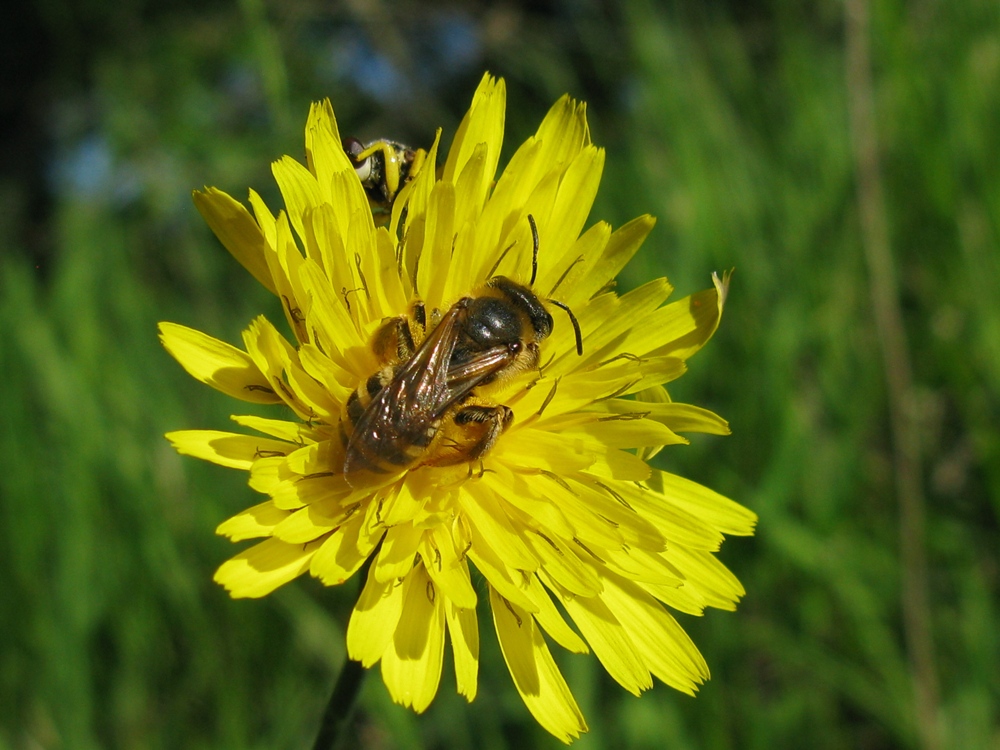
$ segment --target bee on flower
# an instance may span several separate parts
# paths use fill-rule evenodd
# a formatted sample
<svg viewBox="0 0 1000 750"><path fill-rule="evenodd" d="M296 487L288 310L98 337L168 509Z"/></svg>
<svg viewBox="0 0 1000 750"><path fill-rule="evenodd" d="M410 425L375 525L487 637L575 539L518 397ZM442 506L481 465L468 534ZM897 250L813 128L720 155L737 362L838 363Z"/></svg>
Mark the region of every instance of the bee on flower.
<svg viewBox="0 0 1000 750"><path fill-rule="evenodd" d="M563 96L496 178L504 126L504 81L485 76L440 170L421 168L392 195L388 225L377 226L364 184L342 142L329 101L312 106L306 128L306 165L285 156L272 165L286 207L275 215L252 190L248 208L214 187L194 193L196 205L227 250L281 301L291 338L260 316L249 325L241 349L175 323L160 324L162 343L192 376L239 400L288 407L294 420L234 415L235 423L260 435L204 430L177 431L167 436L179 452L250 472L250 486L268 498L222 523L216 531L235 541L260 540L220 566L214 578L235 597L261 597L306 572L328 585L341 584L367 565L367 577L347 628L348 656L369 668L377 663L393 700L423 712L437 693L448 632L458 691L471 702L477 693L480 598L486 598L504 658L526 707L544 728L567 743L588 727L548 648L551 641L577 654L592 651L615 681L637 696L657 679L690 694L710 675L700 653L669 610L700 615L707 606L732 610L744 589L715 556L725 534L750 535L755 514L697 483L651 467L647 460L664 446L686 442L682 432L728 434L727 422L707 410L670 400L666 388L717 329L729 281L713 277L714 287L668 305L671 286L660 278L619 297L610 284L653 228L653 218L642 216L614 231L603 221L584 228L603 170L604 152L591 143L583 105ZM440 132L424 158L436 165Z"/></svg>

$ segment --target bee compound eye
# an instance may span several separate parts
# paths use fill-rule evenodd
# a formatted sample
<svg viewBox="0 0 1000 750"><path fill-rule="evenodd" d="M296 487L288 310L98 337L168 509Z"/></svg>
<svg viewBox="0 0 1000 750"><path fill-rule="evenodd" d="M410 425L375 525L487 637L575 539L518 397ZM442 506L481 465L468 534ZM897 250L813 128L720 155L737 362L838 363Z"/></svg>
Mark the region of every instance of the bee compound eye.
<svg viewBox="0 0 1000 750"><path fill-rule="evenodd" d="M353 163L356 165L360 155L365 149L364 144L356 138L352 137L347 137L342 140L342 147Z"/></svg>

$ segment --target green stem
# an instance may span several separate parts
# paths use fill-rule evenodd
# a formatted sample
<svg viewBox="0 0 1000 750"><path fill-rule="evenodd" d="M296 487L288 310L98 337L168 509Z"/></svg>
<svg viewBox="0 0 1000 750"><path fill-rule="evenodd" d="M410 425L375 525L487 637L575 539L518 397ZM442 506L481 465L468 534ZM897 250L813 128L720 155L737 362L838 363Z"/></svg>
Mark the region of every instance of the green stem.
<svg viewBox="0 0 1000 750"><path fill-rule="evenodd" d="M346 731L350 725L354 707L367 670L360 663L345 656L345 662L340 672L325 711L312 750L334 750L343 742Z"/></svg>
<svg viewBox="0 0 1000 750"><path fill-rule="evenodd" d="M344 662L323 715L312 750L336 750L343 745L346 733L350 726L354 708L367 670L360 662L352 660L345 654ZM381 541L362 566L357 577L359 584L359 596L367 581L371 564L381 547Z"/></svg>

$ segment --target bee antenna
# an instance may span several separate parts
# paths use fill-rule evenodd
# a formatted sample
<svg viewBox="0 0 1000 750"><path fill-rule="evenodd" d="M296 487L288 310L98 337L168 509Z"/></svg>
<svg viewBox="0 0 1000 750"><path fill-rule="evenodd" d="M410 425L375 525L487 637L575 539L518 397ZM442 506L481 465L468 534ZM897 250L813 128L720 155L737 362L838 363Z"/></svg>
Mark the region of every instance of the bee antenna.
<svg viewBox="0 0 1000 750"><path fill-rule="evenodd" d="M539 237L537 228L533 215L529 214L527 216L532 236L533 247L532 252L532 271L529 286L533 286L537 275L539 244Z"/></svg>
<svg viewBox="0 0 1000 750"><path fill-rule="evenodd" d="M579 356L583 355L583 344L581 328L576 317L570 308L565 304L553 299L548 299L547 301L565 311L569 317L574 329L576 344L576 349Z"/></svg>

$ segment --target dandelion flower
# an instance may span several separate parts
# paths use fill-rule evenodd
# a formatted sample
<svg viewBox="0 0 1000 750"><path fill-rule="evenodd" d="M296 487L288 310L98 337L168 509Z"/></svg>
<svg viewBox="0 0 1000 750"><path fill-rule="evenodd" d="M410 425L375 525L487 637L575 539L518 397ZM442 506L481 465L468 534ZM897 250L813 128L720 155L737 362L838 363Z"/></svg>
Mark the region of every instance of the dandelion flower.
<svg viewBox="0 0 1000 750"><path fill-rule="evenodd" d="M306 572L328 585L342 584L372 559L347 629L348 655L369 668L377 663L393 700L423 712L438 691L447 631L459 692L472 702L477 692L480 599L488 599L495 631L516 688L540 726L567 743L588 727L550 651L550 642L576 653L592 651L615 681L636 695L653 686L652 677L690 694L710 675L704 659L669 610L698 615L708 606L731 610L745 591L714 555L726 535L751 535L755 514L703 486L648 465L649 457L689 432L728 434L727 422L705 409L671 401L664 386L684 373L687 361L716 331L729 282L714 276L713 288L666 305L672 286L659 278L619 297L611 283L654 226L644 215L614 231L603 221L583 229L601 178L605 152L591 144L584 105L562 97L496 179L505 115L505 83L485 76L440 170L425 168L397 195L388 226L376 226L368 200L344 151L330 102L313 105L306 128L306 165L284 156L272 165L286 207L275 215L253 190L248 208L214 187L194 193L196 205L228 251L281 301L291 338L262 316L249 324L240 349L177 323L160 324L162 343L192 376L239 400L287 406L294 420L234 415L234 422L261 435L197 429L167 435L179 452L249 472L249 485L268 498L224 522L216 530L234 541L261 540L221 565L214 578L235 597L261 597ZM474 388L466 397L485 408L508 407L502 430L475 459L454 455L454 438L429 437L409 458L345 475L346 436L357 418L359 392L373 399L402 364L387 368L372 342L392 319L410 321L422 301L428 337L459 301L481 294L498 275L516 281L551 310L551 333L538 342L537 363ZM446 414L438 432L455 434ZM440 131L426 159L436 161Z"/></svg>

